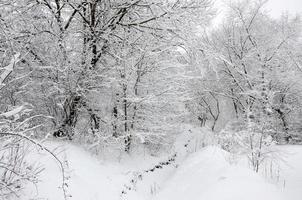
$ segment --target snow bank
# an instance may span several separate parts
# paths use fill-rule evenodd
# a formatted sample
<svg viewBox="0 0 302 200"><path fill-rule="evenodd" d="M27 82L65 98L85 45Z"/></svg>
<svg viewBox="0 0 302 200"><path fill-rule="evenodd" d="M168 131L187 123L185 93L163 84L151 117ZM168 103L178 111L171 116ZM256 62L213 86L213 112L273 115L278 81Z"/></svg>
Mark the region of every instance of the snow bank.
<svg viewBox="0 0 302 200"><path fill-rule="evenodd" d="M228 153L220 149L221 148L211 146L204 149L189 156L178 169L173 177L169 180L166 183L163 190L153 199L158 200L166 200L170 199L177 200L182 200L186 199L195 200L200 200L202 199L209 200L279 200L281 195L278 192L277 188L267 182L257 174L250 170L245 168L231 165L226 160Z"/></svg>

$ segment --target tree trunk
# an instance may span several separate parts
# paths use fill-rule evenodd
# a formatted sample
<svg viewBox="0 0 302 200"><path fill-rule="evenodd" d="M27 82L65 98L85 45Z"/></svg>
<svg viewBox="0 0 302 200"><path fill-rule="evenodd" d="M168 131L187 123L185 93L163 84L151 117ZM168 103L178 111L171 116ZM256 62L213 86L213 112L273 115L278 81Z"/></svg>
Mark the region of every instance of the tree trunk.
<svg viewBox="0 0 302 200"><path fill-rule="evenodd" d="M127 85L124 84L123 87L123 102L124 118L124 130L126 135L125 140L125 152L129 153L130 149L132 136L131 135L129 132L128 127L128 114L127 105L128 103L126 97L127 99Z"/></svg>
<svg viewBox="0 0 302 200"><path fill-rule="evenodd" d="M71 95L65 100L63 108L64 110L64 116L62 124L60 126L57 131L56 131L52 134L56 137L67 137L71 140L73 136L73 130L76 124L78 115L78 109L80 105L82 100L81 96L75 95Z"/></svg>
<svg viewBox="0 0 302 200"><path fill-rule="evenodd" d="M214 118L213 121L214 119L213 124L211 128L212 131L216 130L215 129L218 118Z"/></svg>
<svg viewBox="0 0 302 200"><path fill-rule="evenodd" d="M97 41L95 29L96 24L97 0L93 0L90 4L90 21L91 35L92 39L91 50L92 55L91 64L91 69L95 69L96 68L97 60Z"/></svg>

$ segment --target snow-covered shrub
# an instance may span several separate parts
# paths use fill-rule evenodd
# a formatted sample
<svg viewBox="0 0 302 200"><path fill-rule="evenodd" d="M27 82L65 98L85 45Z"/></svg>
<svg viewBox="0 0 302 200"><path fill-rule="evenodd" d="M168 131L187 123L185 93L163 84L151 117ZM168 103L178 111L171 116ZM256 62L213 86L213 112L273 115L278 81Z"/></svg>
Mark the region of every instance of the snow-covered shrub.
<svg viewBox="0 0 302 200"><path fill-rule="evenodd" d="M64 199L67 199L67 185L66 181L68 178L65 172L65 162L61 161L55 154L42 144L42 141L39 141L35 138L42 138L35 135L36 131L35 130L41 126L41 124L37 125L33 119L41 117L41 115L33 115L29 104L25 104L20 106L16 106L10 111L1 113L0 116L0 186L0 198L9 199L14 199L18 198L21 199L23 192L31 185L35 186L38 181L39 172L43 171L42 165L33 161L30 155L32 151L43 150L55 160L60 168L61 173L61 177L57 177L62 180L61 189L63 193Z"/></svg>
<svg viewBox="0 0 302 200"><path fill-rule="evenodd" d="M254 171L258 172L261 164L267 159L273 158L275 153L273 150L275 143L269 131L264 129L263 126L261 129L257 129L255 124L255 126L251 128L247 128L247 123L244 121L238 121L240 120L229 123L218 135L218 141L222 148L227 151L235 155L246 155L248 159L250 165Z"/></svg>
<svg viewBox="0 0 302 200"><path fill-rule="evenodd" d="M30 145L26 135L32 131L33 131L34 127L31 127L28 119L31 119L28 117L30 110L26 105L22 106L18 106L10 111L1 114L0 125L0 139L1 137L0 149L0 198L9 199L13 198L20 197L25 186L30 183L33 184L37 183L38 179L37 175L38 175L41 170L38 166L37 168L33 163L27 161L27 156L29 152Z"/></svg>
<svg viewBox="0 0 302 200"><path fill-rule="evenodd" d="M29 145L22 139L18 138L8 137L3 137L0 139L4 140L0 145L0 157L1 161L0 166L0 198L7 199L16 198L16 197L20 198L23 190L27 184L36 184L38 181L38 175L42 169L33 165L32 163L28 162L26 158Z"/></svg>

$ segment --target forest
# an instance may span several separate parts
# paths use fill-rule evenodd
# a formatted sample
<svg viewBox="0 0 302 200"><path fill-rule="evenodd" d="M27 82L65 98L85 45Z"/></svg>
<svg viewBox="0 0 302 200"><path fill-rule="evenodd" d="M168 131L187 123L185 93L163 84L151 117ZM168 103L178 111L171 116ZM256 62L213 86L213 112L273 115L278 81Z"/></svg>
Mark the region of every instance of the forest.
<svg viewBox="0 0 302 200"><path fill-rule="evenodd" d="M204 186L205 194L194 193L203 187L199 180L224 179L225 175L214 178L207 174L210 169L218 176L217 164L233 170L233 165L244 165L249 171L237 170L244 177L260 177L265 179L263 188L276 186L284 190L292 184L281 168L293 149L301 154L298 160L302 158L302 81L302 22L300 16L284 13L278 18L273 18L266 9L267 1L259 0L231 1L225 5L226 13L221 23L215 25L213 21L219 12L213 0L0 0L0 199L22 199L26 200L43 199L55 200L126 199L131 200L156 199L229 200L225 198L211 196L223 186L216 186L210 196L206 196L212 189ZM269 200L277 198L260 194L265 190L247 190L243 197L233 195L230 182L225 190L232 200L249 199L247 194L258 191L260 197L252 195L251 199ZM171 194L183 186L167 187L183 180L195 186L185 193ZM179 171L165 184L173 170L192 171L183 178ZM104 190L94 196L89 191L97 185ZM194 180L194 173L198 173L202 166L207 166L199 179ZM302 195L297 188L296 195L284 199L298 200ZM212 156L213 160L206 165L201 160ZM79 181L80 173L88 179ZM194 169L190 164L200 162ZM234 182L235 188L242 182ZM301 172L294 177L302 178Z"/></svg>

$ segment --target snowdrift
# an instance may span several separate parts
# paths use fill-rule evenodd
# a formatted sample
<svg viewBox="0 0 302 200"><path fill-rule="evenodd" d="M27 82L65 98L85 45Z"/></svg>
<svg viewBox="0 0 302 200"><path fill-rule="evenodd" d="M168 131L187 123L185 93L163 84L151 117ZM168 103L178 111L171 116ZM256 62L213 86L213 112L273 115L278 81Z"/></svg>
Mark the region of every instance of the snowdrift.
<svg viewBox="0 0 302 200"><path fill-rule="evenodd" d="M157 200L184 200L188 199L193 200L271 200L279 200L281 196L275 186L268 183L261 177L257 174L250 170L242 167L230 165L227 161L228 153L217 147L210 146L205 148L202 150L191 155L181 164L172 178L166 182L162 190L154 199Z"/></svg>

